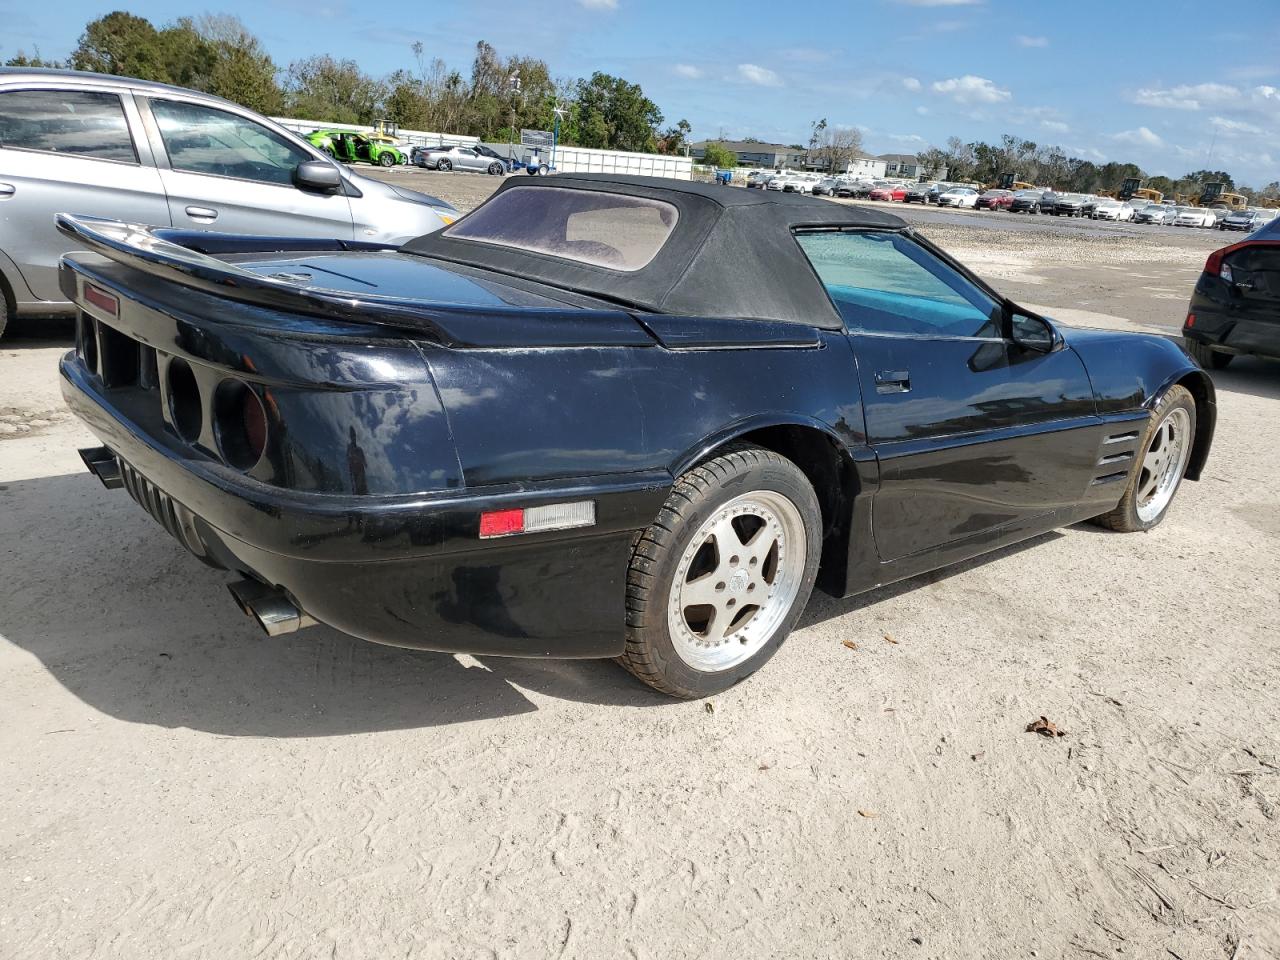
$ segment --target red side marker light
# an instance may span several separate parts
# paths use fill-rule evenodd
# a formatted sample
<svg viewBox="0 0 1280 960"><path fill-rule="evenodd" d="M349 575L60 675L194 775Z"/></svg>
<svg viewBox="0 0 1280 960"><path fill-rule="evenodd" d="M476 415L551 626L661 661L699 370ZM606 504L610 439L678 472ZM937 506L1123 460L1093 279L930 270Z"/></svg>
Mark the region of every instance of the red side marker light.
<svg viewBox="0 0 1280 960"><path fill-rule="evenodd" d="M1185 323L1185 328L1190 328L1194 327L1196 319L1194 313L1188 313Z"/></svg>
<svg viewBox="0 0 1280 960"><path fill-rule="evenodd" d="M118 317L119 299L93 284L85 283L84 288L84 300L113 317Z"/></svg>
<svg viewBox="0 0 1280 960"><path fill-rule="evenodd" d="M481 513L479 536L483 538L493 538L524 532L524 511L520 509L511 509Z"/></svg>

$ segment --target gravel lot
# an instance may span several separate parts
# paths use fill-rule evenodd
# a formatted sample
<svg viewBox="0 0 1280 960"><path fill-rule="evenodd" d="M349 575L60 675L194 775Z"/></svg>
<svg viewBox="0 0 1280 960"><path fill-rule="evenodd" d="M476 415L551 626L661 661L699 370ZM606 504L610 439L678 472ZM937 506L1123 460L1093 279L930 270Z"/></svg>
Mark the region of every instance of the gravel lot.
<svg viewBox="0 0 1280 960"><path fill-rule="evenodd" d="M709 703L675 703L651 694L610 663L485 660L377 648L321 627L269 641L233 609L221 576L191 558L121 492L107 492L83 470L74 450L92 439L61 407L54 366L67 341L30 328L0 348L0 957L525 958L843 957L1256 958L1280 956L1280 660L1275 618L1280 598L1280 449L1280 366L1245 360L1218 374L1219 436L1203 481L1185 485L1166 523L1146 536L1072 527L976 562L844 602L817 595L792 639L757 677ZM1177 329L1195 273L1221 233L1154 228L929 211L893 206L1003 289L1065 321L1165 332ZM390 175L469 208L497 184L485 176L394 171ZM1042 714L1068 732L1056 740L1024 732Z"/></svg>

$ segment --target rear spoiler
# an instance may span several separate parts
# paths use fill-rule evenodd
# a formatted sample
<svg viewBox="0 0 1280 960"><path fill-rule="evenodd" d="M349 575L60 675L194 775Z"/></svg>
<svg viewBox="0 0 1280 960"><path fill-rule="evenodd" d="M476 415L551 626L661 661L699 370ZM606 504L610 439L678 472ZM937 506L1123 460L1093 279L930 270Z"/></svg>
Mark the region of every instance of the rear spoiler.
<svg viewBox="0 0 1280 960"><path fill-rule="evenodd" d="M628 327L637 328L633 317L622 311L562 308L473 306L349 292L299 284L254 273L216 256L242 253L342 251L385 251L399 249L393 245L340 240L244 236L146 226L100 218L56 214L56 229L91 251L123 265L168 282L221 297L281 311L339 321L380 325L420 335L446 346L496 346L512 337L511 321L547 324L533 342L550 347L546 340L557 328L570 346L580 341L594 321L606 320L615 325L624 318ZM599 329L587 340L599 339Z"/></svg>

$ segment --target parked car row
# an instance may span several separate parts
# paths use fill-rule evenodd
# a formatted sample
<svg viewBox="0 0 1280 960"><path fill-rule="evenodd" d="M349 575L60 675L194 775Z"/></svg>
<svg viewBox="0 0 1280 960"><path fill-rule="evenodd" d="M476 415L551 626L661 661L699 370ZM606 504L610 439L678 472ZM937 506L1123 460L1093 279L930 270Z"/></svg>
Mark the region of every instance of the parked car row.
<svg viewBox="0 0 1280 960"><path fill-rule="evenodd" d="M843 177L816 178L816 182L803 187L795 186L798 180L815 179L813 175L761 172L748 177L748 186L766 186L770 189L796 189L818 195L911 203L935 204L941 207L1074 217L1114 221L1251 231L1270 221L1280 211L1251 209L1234 213L1224 208L1155 204L1140 200L1128 202L1110 197L1040 188L1019 190L991 189L980 191L969 185L944 182L898 183L887 181L854 180Z"/></svg>
<svg viewBox="0 0 1280 960"><path fill-rule="evenodd" d="M785 192L804 193L814 193L834 195L834 178L825 178L818 174L787 171L760 170L749 173L745 181L745 187Z"/></svg>

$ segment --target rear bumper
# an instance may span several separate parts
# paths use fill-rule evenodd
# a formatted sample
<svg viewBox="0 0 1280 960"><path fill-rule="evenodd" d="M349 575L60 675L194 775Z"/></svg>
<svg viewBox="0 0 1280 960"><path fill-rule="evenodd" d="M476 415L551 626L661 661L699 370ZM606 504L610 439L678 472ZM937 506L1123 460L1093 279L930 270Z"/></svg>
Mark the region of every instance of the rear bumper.
<svg viewBox="0 0 1280 960"><path fill-rule="evenodd" d="M1189 312L1195 316L1194 327L1184 327L1182 332L1185 338L1214 346L1227 353L1255 355L1280 360L1280 310L1274 320L1261 320L1244 316L1232 311L1221 309L1206 299L1197 297L1192 300Z"/></svg>
<svg viewBox="0 0 1280 960"><path fill-rule="evenodd" d="M246 574L284 592L305 614L347 633L373 642L432 650L515 656L610 657L623 650L625 580L634 534L654 518L671 485L667 474L630 474L391 496L353 495L291 491L270 486L212 461L184 456L139 431L86 376L70 354L61 364L62 390L68 404L118 460L124 488L185 547L211 565ZM596 503L596 524L588 529L478 540L480 511L587 499Z"/></svg>

